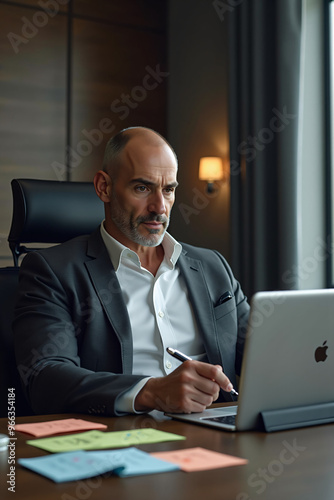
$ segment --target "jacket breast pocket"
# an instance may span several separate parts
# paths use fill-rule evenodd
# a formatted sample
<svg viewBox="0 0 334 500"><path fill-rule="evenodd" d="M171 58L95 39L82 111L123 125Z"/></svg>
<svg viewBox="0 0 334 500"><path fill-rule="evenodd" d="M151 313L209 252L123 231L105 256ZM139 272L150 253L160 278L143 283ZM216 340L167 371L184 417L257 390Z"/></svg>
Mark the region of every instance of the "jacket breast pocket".
<svg viewBox="0 0 334 500"><path fill-rule="evenodd" d="M231 299L224 303L219 305L214 308L214 312L216 320L220 319L221 318L230 313L236 308L235 297L232 297Z"/></svg>

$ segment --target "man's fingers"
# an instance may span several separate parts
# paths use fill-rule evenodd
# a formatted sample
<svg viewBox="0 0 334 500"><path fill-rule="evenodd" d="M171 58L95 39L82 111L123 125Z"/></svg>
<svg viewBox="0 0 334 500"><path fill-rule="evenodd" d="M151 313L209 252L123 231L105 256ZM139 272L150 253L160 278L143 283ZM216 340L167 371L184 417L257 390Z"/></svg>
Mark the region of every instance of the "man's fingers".
<svg viewBox="0 0 334 500"><path fill-rule="evenodd" d="M233 389L233 385L228 378L224 373L220 365L211 365L206 363L194 361L192 362L197 364L195 366L197 372L203 377L209 378L217 383L224 391L229 392Z"/></svg>
<svg viewBox="0 0 334 500"><path fill-rule="evenodd" d="M220 391L219 391L214 395L213 400L214 403L219 397Z"/></svg>
<svg viewBox="0 0 334 500"><path fill-rule="evenodd" d="M229 380L223 372L221 366L216 366L194 360L185 362L169 375L165 377L152 378L148 380L136 397L135 408L139 411L154 409L170 412L201 412L208 406L218 399L220 388L226 391L232 390L232 385Z"/></svg>

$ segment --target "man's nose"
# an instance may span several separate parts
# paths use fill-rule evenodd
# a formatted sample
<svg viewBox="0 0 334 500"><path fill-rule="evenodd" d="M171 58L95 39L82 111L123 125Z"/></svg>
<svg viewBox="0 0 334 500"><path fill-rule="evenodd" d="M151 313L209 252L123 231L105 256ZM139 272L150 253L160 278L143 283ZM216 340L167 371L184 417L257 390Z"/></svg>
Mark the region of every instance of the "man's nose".
<svg viewBox="0 0 334 500"><path fill-rule="evenodd" d="M164 197L162 192L158 191L157 191L151 194L150 201L148 208L149 211L152 212L159 214L164 214L166 211L166 206Z"/></svg>

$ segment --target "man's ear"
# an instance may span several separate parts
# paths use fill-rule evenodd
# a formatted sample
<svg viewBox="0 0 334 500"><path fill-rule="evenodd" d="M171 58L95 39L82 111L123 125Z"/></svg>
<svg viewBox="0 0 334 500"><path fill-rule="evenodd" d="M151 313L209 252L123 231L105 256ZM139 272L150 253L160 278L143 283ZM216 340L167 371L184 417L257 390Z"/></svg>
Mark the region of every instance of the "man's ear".
<svg viewBox="0 0 334 500"><path fill-rule="evenodd" d="M109 203L110 201L111 188L112 182L110 176L105 172L101 170L100 170L95 174L94 179L94 184L96 192L99 198L105 203Z"/></svg>

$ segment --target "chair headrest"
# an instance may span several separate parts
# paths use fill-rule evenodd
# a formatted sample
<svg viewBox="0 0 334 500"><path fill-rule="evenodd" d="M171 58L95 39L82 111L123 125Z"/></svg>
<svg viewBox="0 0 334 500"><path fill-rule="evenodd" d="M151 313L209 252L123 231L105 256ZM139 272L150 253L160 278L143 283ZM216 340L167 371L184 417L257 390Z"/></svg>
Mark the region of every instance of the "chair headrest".
<svg viewBox="0 0 334 500"><path fill-rule="evenodd" d="M14 179L11 183L13 195L13 212L12 223L8 240L11 247L23 243L61 243L77 236L91 233L100 224L104 217L104 206L96 194L93 183L85 182L73 182L27 179Z"/></svg>

